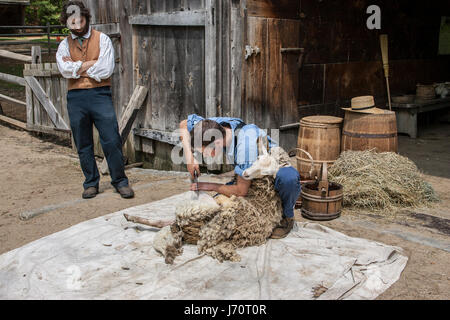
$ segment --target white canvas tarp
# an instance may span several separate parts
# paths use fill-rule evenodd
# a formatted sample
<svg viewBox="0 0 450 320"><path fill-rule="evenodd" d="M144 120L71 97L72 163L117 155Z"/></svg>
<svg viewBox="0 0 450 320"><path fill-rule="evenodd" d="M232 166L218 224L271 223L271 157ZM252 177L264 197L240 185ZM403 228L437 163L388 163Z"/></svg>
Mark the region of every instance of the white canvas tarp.
<svg viewBox="0 0 450 320"><path fill-rule="evenodd" d="M191 198L192 193L188 192L159 201L128 209L78 224L68 229L38 240L0 256L0 299L237 299L314 299L314 288L320 286L328 288L318 299L374 299L397 281L407 262L407 258L400 248L358 238L352 238L316 223L299 223L286 239L278 240L269 240L265 245L237 250L242 258L241 262L219 262L207 256L198 256L196 246L185 244L183 255L176 258L174 265L166 265L163 258L152 248L152 240L158 230L148 227L139 227L124 220L123 213L155 219L174 218L176 205ZM201 201L211 201L207 194L201 194Z"/></svg>

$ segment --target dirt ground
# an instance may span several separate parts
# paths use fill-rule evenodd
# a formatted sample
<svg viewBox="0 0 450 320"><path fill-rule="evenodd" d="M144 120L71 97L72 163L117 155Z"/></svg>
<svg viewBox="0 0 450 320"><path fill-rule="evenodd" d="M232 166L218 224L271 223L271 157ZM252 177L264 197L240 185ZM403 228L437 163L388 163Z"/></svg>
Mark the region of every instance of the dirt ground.
<svg viewBox="0 0 450 320"><path fill-rule="evenodd" d="M111 188L109 175L101 178L101 193L97 198L90 200L81 200L83 177L76 154L69 148L15 129L0 124L0 178L0 254L4 253L50 234L63 230L81 222L130 207L162 199L189 190L188 176L184 173L158 172L153 170L133 169L126 171L136 193L136 197L131 200L124 200ZM409 259L408 263L399 280L378 298L390 300L401 299L450 299L450 237L450 123L442 123L433 129L421 132L420 138L416 140L400 136L400 153L409 156L427 174L425 179L431 183L441 198L441 202L434 207L408 211L390 218L366 212L354 213L344 213L341 218L322 224L353 237L360 237L403 248ZM29 221L20 220L19 215L25 212L42 213ZM306 221L297 209L296 215L297 221Z"/></svg>

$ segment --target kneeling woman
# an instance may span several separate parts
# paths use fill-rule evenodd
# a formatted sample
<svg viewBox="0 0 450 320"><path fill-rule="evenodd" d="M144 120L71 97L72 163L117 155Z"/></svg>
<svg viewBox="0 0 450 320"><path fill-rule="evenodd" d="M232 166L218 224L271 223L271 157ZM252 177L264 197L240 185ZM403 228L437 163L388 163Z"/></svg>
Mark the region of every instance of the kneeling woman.
<svg viewBox="0 0 450 320"><path fill-rule="evenodd" d="M200 176L199 162L194 156L194 152L202 154L205 158L218 158L222 159L221 154L216 154L218 150L225 152L227 164L232 164L237 175L237 184L228 184L204 183L192 184L191 191L212 191L229 196L246 196L252 181L243 179L243 172L250 167L257 160L258 154L257 138L266 136L265 131L252 124L246 125L243 120L236 118L220 117L205 119L195 114L180 122L181 136L186 164L189 172L193 179L195 171ZM271 238L278 239L286 237L294 225L294 205L300 194L301 187L300 182L300 175L293 166L279 169L275 179L275 188L281 197L283 208L283 218L279 227L275 228ZM268 136L269 149L277 145ZM213 137L210 139L203 139L206 137Z"/></svg>

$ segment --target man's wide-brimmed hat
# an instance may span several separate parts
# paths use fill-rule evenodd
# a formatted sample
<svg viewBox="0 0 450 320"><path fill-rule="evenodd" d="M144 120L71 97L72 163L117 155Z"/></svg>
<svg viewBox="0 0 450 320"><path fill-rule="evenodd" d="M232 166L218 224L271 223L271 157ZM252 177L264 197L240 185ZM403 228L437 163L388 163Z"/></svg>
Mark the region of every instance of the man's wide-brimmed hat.
<svg viewBox="0 0 450 320"><path fill-rule="evenodd" d="M362 113L375 114L381 114L386 112L382 109L380 109L375 106L375 101L373 96L362 96L360 97L356 97L351 100L351 108L342 108L343 110Z"/></svg>

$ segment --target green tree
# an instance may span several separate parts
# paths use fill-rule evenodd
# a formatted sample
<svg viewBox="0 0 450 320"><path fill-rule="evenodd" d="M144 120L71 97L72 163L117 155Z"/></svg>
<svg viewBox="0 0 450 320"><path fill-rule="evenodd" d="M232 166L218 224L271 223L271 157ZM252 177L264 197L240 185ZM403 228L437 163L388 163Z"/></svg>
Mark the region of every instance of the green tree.
<svg viewBox="0 0 450 320"><path fill-rule="evenodd" d="M59 19L63 4L65 0L31 0L30 6L26 7L26 21L27 25L46 25L48 22L52 25L60 25Z"/></svg>

